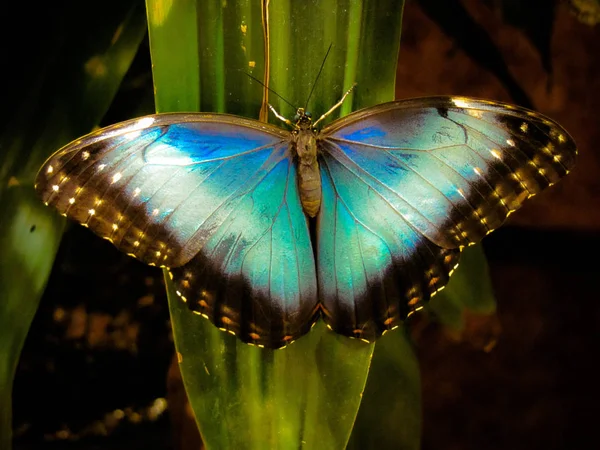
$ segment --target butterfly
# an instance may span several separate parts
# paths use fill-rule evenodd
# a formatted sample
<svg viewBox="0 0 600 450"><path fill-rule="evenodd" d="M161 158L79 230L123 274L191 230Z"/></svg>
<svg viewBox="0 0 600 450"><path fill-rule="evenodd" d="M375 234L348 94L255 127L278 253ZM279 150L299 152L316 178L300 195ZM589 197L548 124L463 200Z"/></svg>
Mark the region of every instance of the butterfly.
<svg viewBox="0 0 600 450"><path fill-rule="evenodd" d="M397 326L447 284L463 248L480 241L529 198L564 177L575 164L577 146L562 126L538 113L506 104L461 97L433 97L391 102L357 111L318 130L310 115L300 108L294 121L285 120L292 130L237 116L208 113L159 114L130 120L95 131L65 146L47 160L36 177L36 189L44 202L112 242L118 249L148 264L167 268L179 296L196 313L248 343L273 348L283 347L308 332L320 316L335 333L370 341Z"/></svg>

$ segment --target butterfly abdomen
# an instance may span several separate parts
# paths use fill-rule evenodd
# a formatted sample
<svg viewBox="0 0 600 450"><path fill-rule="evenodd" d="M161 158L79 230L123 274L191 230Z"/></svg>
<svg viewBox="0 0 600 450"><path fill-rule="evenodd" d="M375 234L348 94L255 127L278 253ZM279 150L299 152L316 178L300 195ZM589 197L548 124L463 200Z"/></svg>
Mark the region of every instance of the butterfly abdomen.
<svg viewBox="0 0 600 450"><path fill-rule="evenodd" d="M313 164L307 165L300 163L298 167L298 174L300 197L304 212L311 217L315 217L320 209L321 201L321 183L319 167L316 160Z"/></svg>
<svg viewBox="0 0 600 450"><path fill-rule="evenodd" d="M310 129L301 129L296 136L294 142L296 151L298 158L298 184L300 197L304 212L311 217L315 217L320 209L321 201L321 181L319 167L317 160L317 146L315 133Z"/></svg>

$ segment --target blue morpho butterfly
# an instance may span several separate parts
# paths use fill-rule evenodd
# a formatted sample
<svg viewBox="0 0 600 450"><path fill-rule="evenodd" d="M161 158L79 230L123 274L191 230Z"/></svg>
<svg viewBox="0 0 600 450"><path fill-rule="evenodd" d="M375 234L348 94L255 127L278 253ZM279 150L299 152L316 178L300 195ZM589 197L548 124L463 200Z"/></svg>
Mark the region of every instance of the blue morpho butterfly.
<svg viewBox="0 0 600 450"><path fill-rule="evenodd" d="M313 123L309 114L299 108L294 122L287 120L291 133L270 124L230 115L207 113L160 114L135 119L104 128L68 144L48 159L37 176L36 189L44 201L145 263L168 268L179 296L197 313L246 342L278 349L308 332L320 315L336 333L371 341L397 325L447 284L463 247L476 243L497 227L528 198L561 179L575 164L576 144L560 125L536 112L501 103L458 97L434 97L385 103L350 114L317 131L316 125L342 101Z"/></svg>

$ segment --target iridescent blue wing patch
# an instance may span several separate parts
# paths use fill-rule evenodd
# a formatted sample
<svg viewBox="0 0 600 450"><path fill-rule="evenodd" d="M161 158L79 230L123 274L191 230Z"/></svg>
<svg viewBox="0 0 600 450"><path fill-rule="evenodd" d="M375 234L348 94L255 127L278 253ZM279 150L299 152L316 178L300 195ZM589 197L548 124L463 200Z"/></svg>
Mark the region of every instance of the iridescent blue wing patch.
<svg viewBox="0 0 600 450"><path fill-rule="evenodd" d="M36 189L45 202L109 240L121 250L149 264L169 267L178 293L194 311L207 317L219 327L236 334L245 341L272 347L282 346L308 331L318 314L315 267L307 222L300 204L295 171L289 145L289 133L267 124L228 115L202 114L167 114L136 119L109 127L79 139L60 150L44 164L36 180Z"/></svg>
<svg viewBox="0 0 600 450"><path fill-rule="evenodd" d="M508 105L466 98L440 97L387 103L355 113L333 123L322 131L319 140L323 193L322 206L318 217L317 254L319 294L327 324L337 332L369 340L392 328L444 286L457 263L460 249L479 241L498 226L528 198L556 182L574 166L576 151L575 143L561 126L540 114Z"/></svg>

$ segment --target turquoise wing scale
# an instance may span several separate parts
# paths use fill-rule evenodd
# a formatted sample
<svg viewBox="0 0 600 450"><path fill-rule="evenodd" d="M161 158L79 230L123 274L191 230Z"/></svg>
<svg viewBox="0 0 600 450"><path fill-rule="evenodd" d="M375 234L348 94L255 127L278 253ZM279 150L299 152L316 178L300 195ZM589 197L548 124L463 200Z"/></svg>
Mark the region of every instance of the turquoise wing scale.
<svg viewBox="0 0 600 450"><path fill-rule="evenodd" d="M297 187L296 172L290 152L289 133L267 124L228 115L206 114L168 114L140 118L112 126L86 136L61 149L44 164L36 181L36 189L44 201L113 243L121 250L148 264L169 267L178 294L194 311L208 318L218 327L237 335L244 341L271 347L280 347L306 333L318 316L315 266L307 220L302 211Z"/></svg>
<svg viewBox="0 0 600 450"><path fill-rule="evenodd" d="M556 123L538 113L505 104L459 97L437 97L387 103L355 113L333 123L320 133L319 144L323 195L317 230L317 259L319 296L326 322L336 332L370 341L395 326L445 286L458 263L459 253L464 246L474 244L503 223L510 213L520 207L523 201L559 180L575 165L576 147L571 137Z"/></svg>

